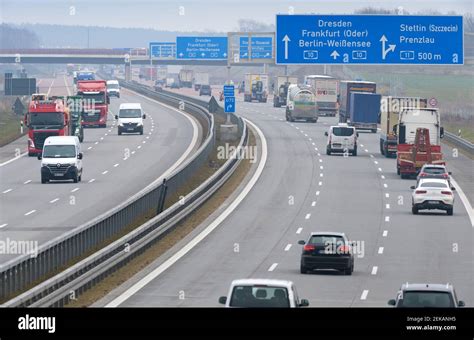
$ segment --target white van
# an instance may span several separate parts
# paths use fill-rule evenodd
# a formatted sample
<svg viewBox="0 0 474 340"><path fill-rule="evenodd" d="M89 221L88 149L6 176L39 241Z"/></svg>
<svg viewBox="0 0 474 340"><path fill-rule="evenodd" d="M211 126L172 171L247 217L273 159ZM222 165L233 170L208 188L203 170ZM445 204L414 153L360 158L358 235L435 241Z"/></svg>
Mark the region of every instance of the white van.
<svg viewBox="0 0 474 340"><path fill-rule="evenodd" d="M74 183L81 181L83 171L81 145L77 136L51 136L45 140L42 152L37 158L42 161L41 163L41 183L46 183L52 180L73 180Z"/></svg>
<svg viewBox="0 0 474 340"><path fill-rule="evenodd" d="M325 136L328 136L326 155L330 155L334 152L347 153L357 156L357 140L358 134L356 131L355 127L350 126L346 123L339 123L338 125L330 127L328 132L325 132Z"/></svg>
<svg viewBox="0 0 474 340"><path fill-rule="evenodd" d="M109 97L114 96L120 98L120 86L118 81L116 80L108 80L107 83L107 93Z"/></svg>
<svg viewBox="0 0 474 340"><path fill-rule="evenodd" d="M143 135L143 120L147 116L144 114L140 103L124 103L120 105L118 115L115 115L115 119L118 120L118 135L121 135L123 133L132 133L137 132Z"/></svg>

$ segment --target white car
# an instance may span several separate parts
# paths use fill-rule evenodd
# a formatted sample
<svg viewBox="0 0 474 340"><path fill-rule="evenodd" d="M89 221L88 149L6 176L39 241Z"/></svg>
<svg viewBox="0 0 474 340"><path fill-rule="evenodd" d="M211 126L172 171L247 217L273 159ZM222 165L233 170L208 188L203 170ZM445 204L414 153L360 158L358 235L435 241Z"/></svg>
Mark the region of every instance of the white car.
<svg viewBox="0 0 474 340"><path fill-rule="evenodd" d="M46 183L52 180L73 180L74 183L81 181L83 171L82 162L83 155L81 151L81 145L77 136L52 136L45 139L42 152L37 158L42 161L41 163L41 183Z"/></svg>
<svg viewBox="0 0 474 340"><path fill-rule="evenodd" d="M143 111L140 103L124 103L120 105L118 114L114 116L117 121L118 119L118 135L121 135L123 133L133 133L137 132L143 136L143 121L146 117Z"/></svg>
<svg viewBox="0 0 474 340"><path fill-rule="evenodd" d="M412 213L417 214L419 210L423 210L427 209L430 210L437 209L446 211L448 215L453 215L454 193L455 188L449 186L449 181L445 179L427 178L422 178L418 181L417 186L410 187L414 190L412 196Z"/></svg>
<svg viewBox="0 0 474 340"><path fill-rule="evenodd" d="M357 140L358 134L355 128L345 123L341 123L337 125L330 127L328 132L325 132L325 136L328 136L326 155L330 155L334 152L345 153L345 154L349 153L353 155L353 156L357 156Z"/></svg>
<svg viewBox="0 0 474 340"><path fill-rule="evenodd" d="M309 306L308 300L304 299L300 300L293 282L284 280L262 279L240 279L232 282L227 296L223 296L219 298L219 303L223 304L227 307L262 308L296 308Z"/></svg>
<svg viewBox="0 0 474 340"><path fill-rule="evenodd" d="M107 83L107 93L109 97L114 96L120 98L120 86L118 81L116 80L108 80Z"/></svg>

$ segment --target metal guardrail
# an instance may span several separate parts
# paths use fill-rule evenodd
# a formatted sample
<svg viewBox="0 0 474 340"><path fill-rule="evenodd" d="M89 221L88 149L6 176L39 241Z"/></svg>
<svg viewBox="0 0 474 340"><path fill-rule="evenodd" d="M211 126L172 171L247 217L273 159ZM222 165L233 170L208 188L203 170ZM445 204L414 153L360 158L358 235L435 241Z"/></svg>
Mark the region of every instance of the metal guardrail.
<svg viewBox="0 0 474 340"><path fill-rule="evenodd" d="M468 153L469 153L469 155L474 157L474 144L452 133L445 131L444 134L444 138L456 146L462 149Z"/></svg>
<svg viewBox="0 0 474 340"><path fill-rule="evenodd" d="M38 257L32 258L27 255L13 259L0 267L0 297L3 299L38 282L47 275L63 268L71 262L89 251L93 250L103 242L124 230L139 217L152 210L156 210L163 188L161 177L121 204L90 221L42 245L38 251ZM71 267L38 285L8 302L3 306L28 306L72 283L92 273L116 256L123 252L124 244L119 241L113 243ZM206 139L197 152L174 170L167 180L168 193L172 194L184 183L194 175L198 168L205 163L214 147L215 139L214 117L201 106L186 100L162 93L157 93L148 89L124 83L122 85L176 107L184 100L186 111L205 116L209 123L209 129ZM221 178L226 174L233 160L229 160L213 177L214 183L207 182L184 198L185 204L176 204L164 211L154 218L125 236L128 237L128 244L135 244L145 236L157 229L162 233L167 231L186 215L187 209L201 197ZM240 124L246 136L245 123L240 119ZM132 247L131 255L140 249Z"/></svg>

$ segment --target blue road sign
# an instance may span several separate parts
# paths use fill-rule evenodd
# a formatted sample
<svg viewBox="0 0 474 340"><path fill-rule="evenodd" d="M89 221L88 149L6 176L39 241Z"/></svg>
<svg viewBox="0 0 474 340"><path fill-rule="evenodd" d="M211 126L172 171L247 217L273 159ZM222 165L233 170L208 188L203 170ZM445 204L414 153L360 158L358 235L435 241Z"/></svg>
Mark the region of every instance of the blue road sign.
<svg viewBox="0 0 474 340"><path fill-rule="evenodd" d="M224 105L225 113L234 113L235 111L235 97L231 96L233 97L225 97L224 100Z"/></svg>
<svg viewBox="0 0 474 340"><path fill-rule="evenodd" d="M224 93L224 97L234 97L235 95L235 89L234 85L224 85L223 91Z"/></svg>
<svg viewBox="0 0 474 340"><path fill-rule="evenodd" d="M390 15L276 15L276 64L283 64L449 64L458 65L464 63L463 46L463 25L462 16L412 16Z"/></svg>
<svg viewBox="0 0 474 340"><path fill-rule="evenodd" d="M250 56L249 53L249 37L240 37L240 45L239 49L240 59L272 59L272 52L273 48L272 43L272 37L251 37L251 45Z"/></svg>
<svg viewBox="0 0 474 340"><path fill-rule="evenodd" d="M176 56L176 43L172 42L150 42L149 45L150 57L155 58L175 58Z"/></svg>
<svg viewBox="0 0 474 340"><path fill-rule="evenodd" d="M176 41L177 45L177 59L227 59L227 37L177 37Z"/></svg>

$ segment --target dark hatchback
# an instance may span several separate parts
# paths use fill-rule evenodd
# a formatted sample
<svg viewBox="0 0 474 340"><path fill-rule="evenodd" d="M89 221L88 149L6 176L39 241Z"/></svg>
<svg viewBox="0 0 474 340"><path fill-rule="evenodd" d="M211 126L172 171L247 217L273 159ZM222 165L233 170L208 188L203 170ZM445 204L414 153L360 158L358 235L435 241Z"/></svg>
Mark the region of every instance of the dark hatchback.
<svg viewBox="0 0 474 340"><path fill-rule="evenodd" d="M317 269L334 269L342 272L346 275L351 275L354 269L354 257L350 243L344 233L328 232L313 232L307 242L302 240L297 243L303 245L301 257L300 272L304 274Z"/></svg>

